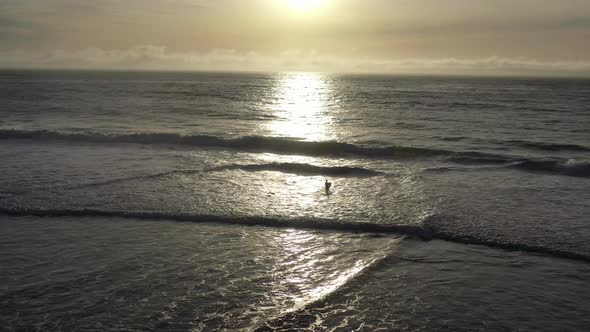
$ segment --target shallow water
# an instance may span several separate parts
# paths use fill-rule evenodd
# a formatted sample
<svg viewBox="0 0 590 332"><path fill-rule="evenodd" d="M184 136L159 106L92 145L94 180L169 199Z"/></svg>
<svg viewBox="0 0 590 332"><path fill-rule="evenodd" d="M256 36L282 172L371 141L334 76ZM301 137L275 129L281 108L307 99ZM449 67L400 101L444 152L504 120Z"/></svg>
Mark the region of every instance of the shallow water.
<svg viewBox="0 0 590 332"><path fill-rule="evenodd" d="M378 237L368 234L360 234L220 225L128 220L117 218L2 218L3 267L1 303L5 309L2 313L3 325L20 329L34 326L42 330L71 329L162 329L199 330L252 328L273 317L280 316L323 298L387 255L400 239L396 236Z"/></svg>
<svg viewBox="0 0 590 332"><path fill-rule="evenodd" d="M4 217L0 219L3 269L0 298L3 308L0 318L4 326L16 329L33 328L43 330L243 330L257 329L300 330L392 330L580 330L589 324L587 306L590 296L586 286L590 278L590 267L574 261L440 241L423 242L392 235L305 230L202 223L134 220L117 218L68 218Z"/></svg>

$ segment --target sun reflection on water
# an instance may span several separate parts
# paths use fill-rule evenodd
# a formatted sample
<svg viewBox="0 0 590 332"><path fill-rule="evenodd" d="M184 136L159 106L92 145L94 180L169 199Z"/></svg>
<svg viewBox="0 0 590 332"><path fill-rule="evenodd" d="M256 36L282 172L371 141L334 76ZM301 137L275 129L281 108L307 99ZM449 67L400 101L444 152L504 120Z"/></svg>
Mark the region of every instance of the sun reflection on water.
<svg viewBox="0 0 590 332"><path fill-rule="evenodd" d="M339 256L342 243L329 241L330 236L319 236L315 233L304 230L287 229L268 243L275 248L278 262L272 267L274 280L273 287L273 296L277 299L286 299L292 311L325 296L343 285L373 262L375 257L356 257L352 255ZM274 116L273 121L266 123L264 129L267 135L309 141L320 141L333 140L337 138L332 129L334 124L332 115L337 105L332 82L328 76L310 73L287 73L278 77L275 84L273 94L266 112ZM278 184L273 187L273 194L290 203L280 211L293 211L293 215L308 215L319 218L329 217L322 212L330 213L333 201L324 188L325 177L318 175L287 174L274 172L265 172L265 180ZM266 163L273 162L319 165L327 166L333 164L319 158L304 156L283 156L272 154L260 154L257 158Z"/></svg>
<svg viewBox="0 0 590 332"><path fill-rule="evenodd" d="M392 245L400 239L383 239L369 243L358 237L338 234L320 233L298 229L287 229L271 239L268 245L273 247L277 257L276 264L271 267L274 281L272 294L276 301L280 301L285 310L282 314L298 310L313 302L328 296L357 276L370 266L387 255Z"/></svg>
<svg viewBox="0 0 590 332"><path fill-rule="evenodd" d="M329 78L323 75L314 73L287 73L280 76L276 83L273 100L270 106L269 112L278 118L267 124L267 128L273 136L296 138L309 141L329 140L335 138L330 131L332 120L328 109L333 98L333 90Z"/></svg>

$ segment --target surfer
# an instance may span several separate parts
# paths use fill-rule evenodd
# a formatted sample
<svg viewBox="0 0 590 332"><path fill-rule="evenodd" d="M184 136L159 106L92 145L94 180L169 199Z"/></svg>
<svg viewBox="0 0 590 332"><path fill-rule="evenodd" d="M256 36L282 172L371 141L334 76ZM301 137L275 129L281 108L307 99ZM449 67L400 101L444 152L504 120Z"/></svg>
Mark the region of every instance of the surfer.
<svg viewBox="0 0 590 332"><path fill-rule="evenodd" d="M329 194L331 185L333 184L326 179L325 182L325 188L326 194Z"/></svg>

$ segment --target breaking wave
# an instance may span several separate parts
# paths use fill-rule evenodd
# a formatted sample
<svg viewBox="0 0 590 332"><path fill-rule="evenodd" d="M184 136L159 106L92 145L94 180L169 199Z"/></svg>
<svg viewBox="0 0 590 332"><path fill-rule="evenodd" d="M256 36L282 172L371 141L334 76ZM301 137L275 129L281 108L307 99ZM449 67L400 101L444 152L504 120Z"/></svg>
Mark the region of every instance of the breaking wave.
<svg viewBox="0 0 590 332"><path fill-rule="evenodd" d="M125 211L84 209L76 210L58 209L54 210L38 209L20 209L0 208L0 214L12 216L61 217L112 217L151 220L168 220L186 222L206 222L256 226L327 230L374 233L393 233L416 237L425 240L439 239L458 243L480 245L509 250L516 250L544 254L590 262L590 255L537 245L509 242L494 238L482 238L475 236L460 234L455 234L436 228L436 220L442 216L432 215L428 217L419 225L382 224L363 222L354 222L330 219L316 218L287 218L260 216L231 216L209 215L152 211Z"/></svg>
<svg viewBox="0 0 590 332"><path fill-rule="evenodd" d="M512 164L511 167L532 172L538 172L556 174L578 177L590 177L590 162L579 162L572 160L563 161L559 160L525 160Z"/></svg>
<svg viewBox="0 0 590 332"><path fill-rule="evenodd" d="M422 172L431 173L457 172L460 171L479 171L483 169L488 170L492 168L503 167L534 173L542 173L556 175L563 175L573 177L579 177L586 178L590 177L590 163L581 161L569 160L553 160L541 159L537 160L531 159L523 159L510 162L509 160L499 161L485 159L480 161L476 160L464 160L454 157L452 161L462 164L475 165L478 167L435 166L437 167L429 167L422 169ZM489 165L487 166L478 166L480 165Z"/></svg>

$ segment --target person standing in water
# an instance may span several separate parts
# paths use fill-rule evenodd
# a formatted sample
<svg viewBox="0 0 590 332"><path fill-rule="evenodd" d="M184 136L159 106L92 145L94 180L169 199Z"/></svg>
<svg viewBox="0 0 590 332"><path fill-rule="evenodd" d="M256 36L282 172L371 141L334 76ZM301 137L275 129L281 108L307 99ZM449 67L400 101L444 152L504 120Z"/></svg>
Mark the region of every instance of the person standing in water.
<svg viewBox="0 0 590 332"><path fill-rule="evenodd" d="M325 188L326 194L329 194L330 192L330 188L332 184L333 183L329 182L326 178L325 183Z"/></svg>

